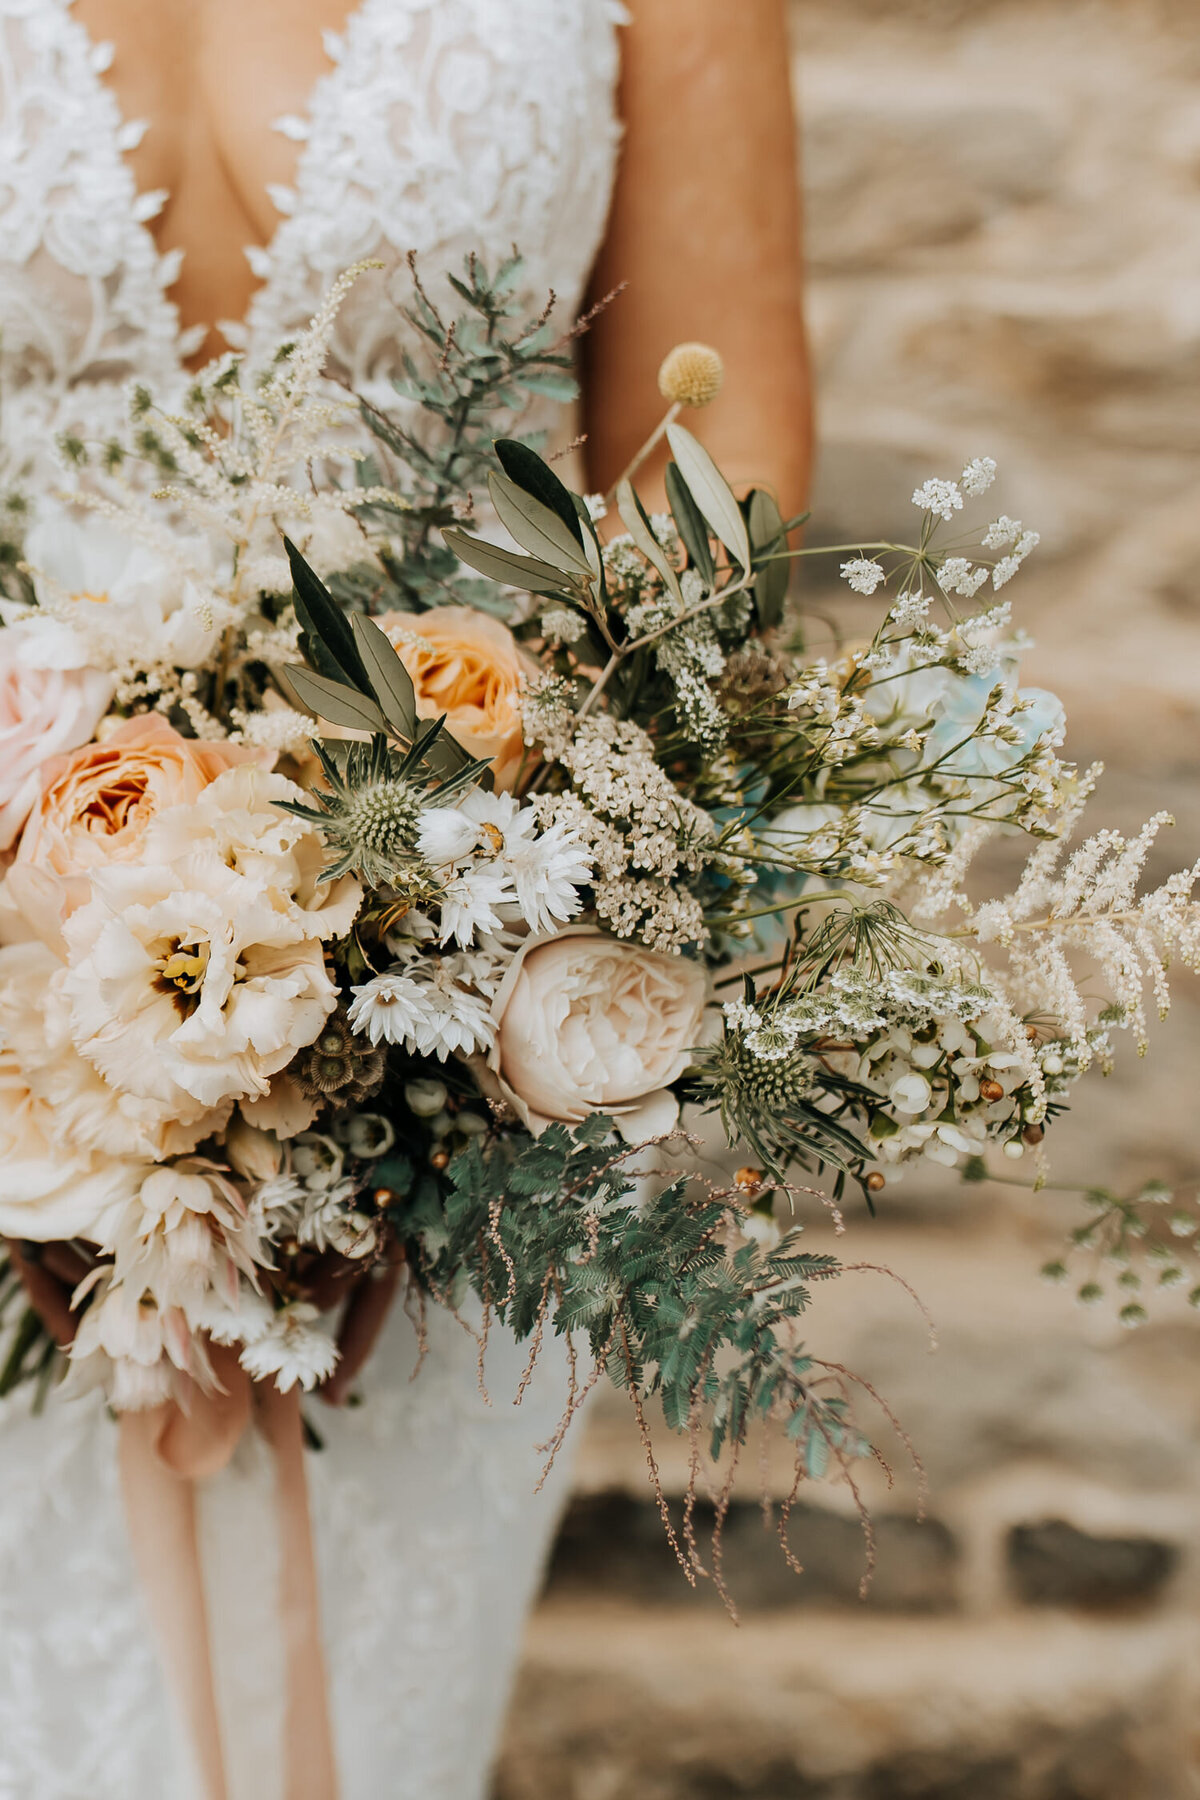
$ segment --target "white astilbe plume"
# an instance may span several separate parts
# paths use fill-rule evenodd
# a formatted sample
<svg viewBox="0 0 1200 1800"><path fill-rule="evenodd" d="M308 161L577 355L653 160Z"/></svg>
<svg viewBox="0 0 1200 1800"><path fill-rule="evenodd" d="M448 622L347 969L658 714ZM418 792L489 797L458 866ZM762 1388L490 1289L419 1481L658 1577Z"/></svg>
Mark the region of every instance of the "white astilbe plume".
<svg viewBox="0 0 1200 1800"><path fill-rule="evenodd" d="M999 979L1015 1013L1054 1015L1082 1069L1092 1057L1088 1034L1096 1019L1097 1005L1087 997L1098 974L1104 987L1108 1018L1133 1030L1141 1053L1147 1044L1147 988L1161 1018L1169 1009L1168 967L1176 960L1191 969L1200 968L1200 905L1192 898L1200 863L1175 873L1148 893L1138 891L1145 864L1162 828L1174 822L1160 811L1132 839L1110 828L1097 832L1068 854L1069 841L1099 771L1094 768L1082 779L1054 837L1036 845L1013 892L973 907L960 890L969 856L986 835L981 832L964 841L950 864L932 873L914 902L913 915L930 919L954 906L968 917L949 934L963 946L1000 946L1007 954L1007 969L987 975Z"/></svg>

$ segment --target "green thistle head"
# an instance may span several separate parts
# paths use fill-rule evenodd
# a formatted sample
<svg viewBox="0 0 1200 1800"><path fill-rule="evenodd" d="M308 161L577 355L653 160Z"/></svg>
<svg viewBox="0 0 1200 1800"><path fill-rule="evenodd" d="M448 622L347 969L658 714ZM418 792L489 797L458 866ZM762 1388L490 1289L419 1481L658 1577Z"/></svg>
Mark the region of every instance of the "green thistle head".
<svg viewBox="0 0 1200 1800"><path fill-rule="evenodd" d="M400 769L400 759L381 736L368 743L352 743L336 756L331 746L315 744L328 785L311 794L312 805L283 801L284 808L317 826L333 854L320 879L330 880L354 871L371 887L429 888L431 876L416 848L416 835L423 796Z"/></svg>

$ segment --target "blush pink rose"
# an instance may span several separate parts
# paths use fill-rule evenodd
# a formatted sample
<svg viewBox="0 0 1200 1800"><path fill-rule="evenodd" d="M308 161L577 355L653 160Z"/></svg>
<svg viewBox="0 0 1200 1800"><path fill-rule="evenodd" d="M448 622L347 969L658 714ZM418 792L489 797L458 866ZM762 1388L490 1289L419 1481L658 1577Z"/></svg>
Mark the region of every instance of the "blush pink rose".
<svg viewBox="0 0 1200 1800"><path fill-rule="evenodd" d="M43 768L47 760L90 740L112 697L112 678L96 670L43 668L35 665L28 640L7 629L0 629L0 851L10 849L37 799Z"/></svg>

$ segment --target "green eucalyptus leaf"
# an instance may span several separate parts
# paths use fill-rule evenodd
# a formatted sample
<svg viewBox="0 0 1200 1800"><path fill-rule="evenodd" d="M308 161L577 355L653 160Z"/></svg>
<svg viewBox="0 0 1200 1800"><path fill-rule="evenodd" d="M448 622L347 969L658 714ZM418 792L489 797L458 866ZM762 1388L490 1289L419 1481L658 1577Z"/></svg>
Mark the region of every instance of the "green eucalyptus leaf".
<svg viewBox="0 0 1200 1800"><path fill-rule="evenodd" d="M734 494L708 452L683 426L673 423L667 426L668 442L683 479L695 500L698 508L715 535L744 570L750 568L750 551L746 525Z"/></svg>
<svg viewBox="0 0 1200 1800"><path fill-rule="evenodd" d="M278 679L302 710L340 727L384 734L387 730L386 720L374 701L354 687L331 679L303 665L288 665L276 671Z"/></svg>
<svg viewBox="0 0 1200 1800"><path fill-rule="evenodd" d="M394 734L407 740L414 735L417 716L415 694L411 678L400 657L381 628L365 614L353 614L351 620L353 634L369 678L371 689L383 715Z"/></svg>
<svg viewBox="0 0 1200 1800"><path fill-rule="evenodd" d="M710 589L715 585L716 573L706 523L675 462L671 461L666 466L665 483L668 502L681 539L688 551L692 564Z"/></svg>
<svg viewBox="0 0 1200 1800"><path fill-rule="evenodd" d="M578 532L578 521L570 528L555 510L527 493L506 476L494 472L489 475L488 484L493 504L500 521L525 551L561 570L590 578L590 570Z"/></svg>
<svg viewBox="0 0 1200 1800"><path fill-rule="evenodd" d="M458 527L444 527L442 535L445 542L460 560L479 573L497 582L545 597L564 598L570 594L572 582L555 567L539 559L522 556L470 535Z"/></svg>
<svg viewBox="0 0 1200 1800"><path fill-rule="evenodd" d="M754 489L750 495L747 508L749 533L755 560L785 551L787 547L781 514L773 497L762 489ZM754 584L755 605L760 625L767 630L780 624L789 586L791 566L783 557L774 561L764 561L757 571Z"/></svg>
<svg viewBox="0 0 1200 1800"><path fill-rule="evenodd" d="M682 602L678 579L654 533L644 509L629 480L624 477L618 485L616 496L618 512L636 546L659 574L668 590L677 601Z"/></svg>
<svg viewBox="0 0 1200 1800"><path fill-rule="evenodd" d="M328 675L338 671L347 683L361 692L369 692L370 688L365 669L346 616L291 540L285 536L283 541L291 569L294 586L294 610L302 630L319 657L324 672Z"/></svg>
<svg viewBox="0 0 1200 1800"><path fill-rule="evenodd" d="M521 388L563 403L569 403L578 397L579 385L570 372L547 369L532 370L518 371L513 378Z"/></svg>

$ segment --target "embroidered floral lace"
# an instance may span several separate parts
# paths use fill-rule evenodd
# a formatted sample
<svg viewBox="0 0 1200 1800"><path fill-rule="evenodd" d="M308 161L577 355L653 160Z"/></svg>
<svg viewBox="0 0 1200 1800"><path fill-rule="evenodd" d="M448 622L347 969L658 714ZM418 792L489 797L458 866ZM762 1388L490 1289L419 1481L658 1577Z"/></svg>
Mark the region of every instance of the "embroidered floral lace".
<svg viewBox="0 0 1200 1800"><path fill-rule="evenodd" d="M551 1350L520 1410L512 1407L524 1355L498 1338L488 1356L489 1407L477 1388L475 1342L457 1322L431 1308L429 1357L415 1381L416 1337L398 1311L363 1383L366 1405L338 1415L314 1408L329 1454L309 1458L343 1800L479 1800L505 1703L521 1626L563 1495L561 1472L535 1500L540 1457L565 1395L565 1372ZM532 304L554 288L565 320L578 302L603 226L615 154L616 5L610 0L364 0L340 37L326 40L332 69L316 86L307 113L278 121L300 148L294 186L271 192L282 219L269 247L247 253L263 283L245 320L227 334L252 349L304 325L334 274L363 256L379 257L398 293L409 248L430 273L455 267L471 247L495 259L520 244ZM57 427L99 433L123 412L123 387L134 377L169 392L191 347L169 296L179 259L159 254L148 226L165 196L138 193L124 157L145 127L123 119L104 78L112 50L91 41L65 0L0 0L0 445L18 464ZM0 1409L0 1800L188 1800L186 1781L127 1550L115 1474L115 1432L98 1404L53 1402L38 1420L21 1394ZM250 1692L262 1673L236 1665L237 1631L221 1613L254 1604L256 1559L252 1519L269 1517L267 1466L250 1440L205 1494L203 1527L224 1678ZM341 317L334 355L357 386L383 383L399 364L398 313L364 281ZM258 1783L230 1800L274 1800Z"/></svg>

